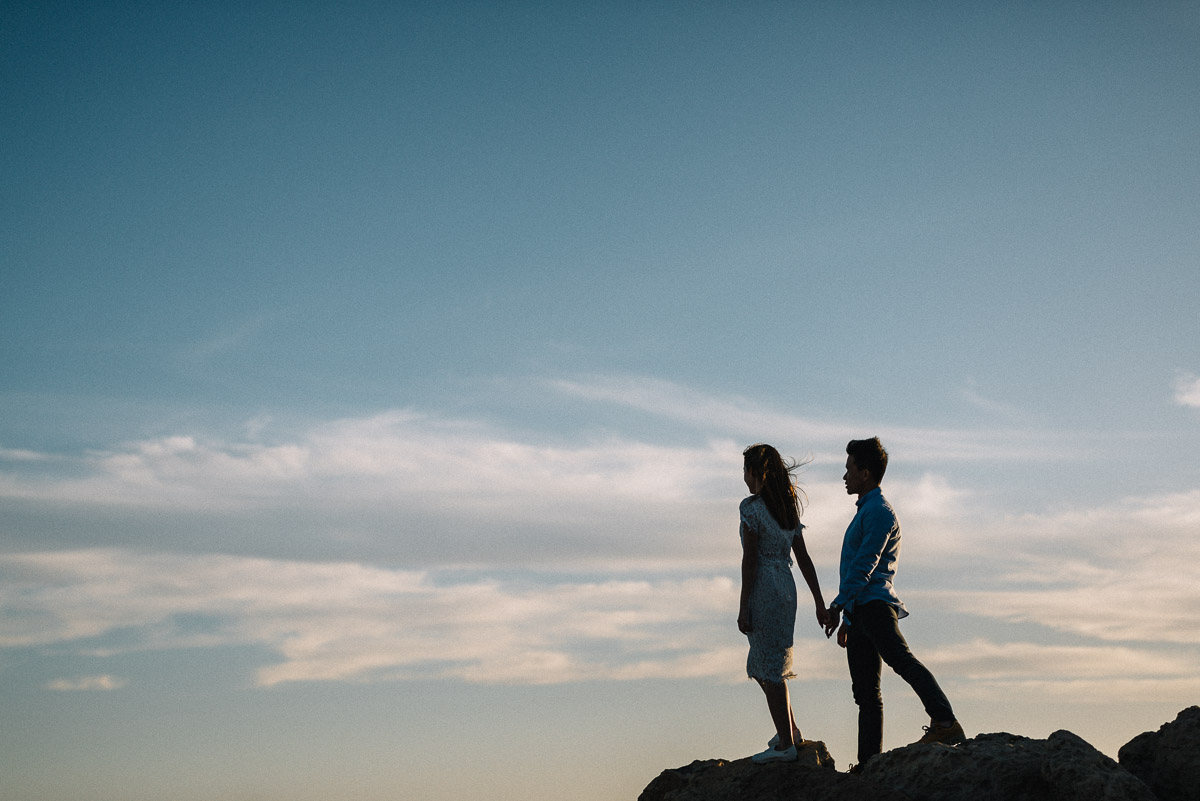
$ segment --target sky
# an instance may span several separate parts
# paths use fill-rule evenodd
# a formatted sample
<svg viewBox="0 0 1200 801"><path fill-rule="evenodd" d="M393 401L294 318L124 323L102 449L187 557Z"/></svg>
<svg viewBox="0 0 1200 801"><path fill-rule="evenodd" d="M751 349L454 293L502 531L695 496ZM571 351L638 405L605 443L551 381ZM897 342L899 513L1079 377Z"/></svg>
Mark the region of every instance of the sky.
<svg viewBox="0 0 1200 801"><path fill-rule="evenodd" d="M1193 576L1200 543L1200 12L1193 3L1049 2L213 3L11 2L0 6L0 520L0 791L15 801L315 801L319 799L632 799L664 768L757 752L773 731L761 693L744 675L746 640L736 631L742 448L764 440L801 463L807 540L828 602L835 596L840 539L855 510L841 483L846 440L879 435L892 456L883 487L904 527L897 591L911 612L901 629L938 678L968 733L1073 731L1107 754L1200 701L1200 594ZM825 741L841 770L854 760L855 714L845 661L800 602L792 699L804 736ZM916 740L926 719L913 692L887 672L885 748Z"/></svg>

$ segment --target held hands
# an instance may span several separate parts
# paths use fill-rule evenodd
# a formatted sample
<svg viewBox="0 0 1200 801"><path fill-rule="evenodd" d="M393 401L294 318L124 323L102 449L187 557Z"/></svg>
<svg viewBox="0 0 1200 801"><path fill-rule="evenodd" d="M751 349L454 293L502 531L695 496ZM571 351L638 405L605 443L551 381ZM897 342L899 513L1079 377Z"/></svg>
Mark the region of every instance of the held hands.
<svg viewBox="0 0 1200 801"><path fill-rule="evenodd" d="M829 628L829 611L822 606L818 605L816 608L816 617L819 624L822 628L828 630Z"/></svg>
<svg viewBox="0 0 1200 801"><path fill-rule="evenodd" d="M838 627L841 613L840 610L831 605L828 610L825 610L826 617L822 624L828 639Z"/></svg>

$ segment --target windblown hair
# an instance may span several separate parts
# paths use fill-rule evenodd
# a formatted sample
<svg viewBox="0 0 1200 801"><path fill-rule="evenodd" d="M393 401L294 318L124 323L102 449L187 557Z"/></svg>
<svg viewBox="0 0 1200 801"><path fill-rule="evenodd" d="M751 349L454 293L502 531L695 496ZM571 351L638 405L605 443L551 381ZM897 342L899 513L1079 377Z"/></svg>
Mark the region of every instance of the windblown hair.
<svg viewBox="0 0 1200 801"><path fill-rule="evenodd" d="M777 450L772 446L759 443L746 448L743 454L745 467L763 483L759 494L773 518L784 531L796 529L807 498L802 489L797 487L792 473L801 465L795 462L785 462Z"/></svg>
<svg viewBox="0 0 1200 801"><path fill-rule="evenodd" d="M868 470L876 483L881 482L886 471L888 459L887 452L877 436L870 439L856 440L850 441L846 448L846 453L853 458L855 465L860 469Z"/></svg>

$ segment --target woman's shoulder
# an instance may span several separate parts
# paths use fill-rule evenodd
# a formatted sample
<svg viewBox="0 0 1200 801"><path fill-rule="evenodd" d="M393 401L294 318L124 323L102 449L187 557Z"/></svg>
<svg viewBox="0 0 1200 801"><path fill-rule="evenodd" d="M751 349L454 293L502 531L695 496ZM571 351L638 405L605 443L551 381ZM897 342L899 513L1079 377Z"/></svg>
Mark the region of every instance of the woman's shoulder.
<svg viewBox="0 0 1200 801"><path fill-rule="evenodd" d="M744 515L749 511L765 504L760 495L750 495L743 499L740 504L740 510Z"/></svg>

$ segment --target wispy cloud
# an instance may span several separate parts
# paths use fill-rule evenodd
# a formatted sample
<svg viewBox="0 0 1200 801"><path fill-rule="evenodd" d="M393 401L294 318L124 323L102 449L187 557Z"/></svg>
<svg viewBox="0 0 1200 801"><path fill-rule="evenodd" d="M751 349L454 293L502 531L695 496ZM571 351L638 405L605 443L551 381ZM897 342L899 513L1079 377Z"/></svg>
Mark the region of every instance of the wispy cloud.
<svg viewBox="0 0 1200 801"><path fill-rule="evenodd" d="M1065 459L1080 449L1079 438L1072 439L1058 432L1017 429L1006 430L914 428L853 419L817 420L774 409L747 397L714 397L671 382L639 376L591 376L547 382L555 391L583 399L623 406L692 425L714 434L755 439L766 435L827 450L827 458L840 459L845 442L853 437L877 435L916 459L941 460L1017 460L1056 461Z"/></svg>
<svg viewBox="0 0 1200 801"><path fill-rule="evenodd" d="M260 313L246 318L215 333L207 339L194 344L182 356L193 362L203 362L243 348L280 319L283 315L280 310Z"/></svg>
<svg viewBox="0 0 1200 801"><path fill-rule="evenodd" d="M731 624L737 589L728 577L610 580L544 584L490 579L440 581L432 574L345 563L320 564L215 556L178 556L114 550L84 551L0 556L0 648L70 645L97 658L128 651L254 644L276 651L281 661L260 668L257 678L262 686L294 681L448 677L486 683L549 683L598 678L623 679L667 675L686 664L687 675L738 678L745 645ZM198 631L189 622L199 616L209 622ZM108 642L105 635L121 630L120 642Z"/></svg>
<svg viewBox="0 0 1200 801"><path fill-rule="evenodd" d="M82 691L107 691L119 689L127 685L127 680L109 675L100 675L71 678L62 678L50 681L44 685L48 690L69 692Z"/></svg>
<svg viewBox="0 0 1200 801"><path fill-rule="evenodd" d="M317 541L350 549L367 541L375 557L387 550L414 564L570 561L581 556L596 559L727 559L723 551L736 539L736 503L742 496L739 444L717 440L701 446L660 446L618 437L582 443L550 444L525 441L479 424L401 410L318 425L288 441L273 444L204 440L189 434L133 442L109 450L81 455L58 473L0 468L0 496L36 509L46 519L73 509L92 509L145 526L206 528L211 548L222 550L238 528L256 533L249 544L289 541L295 549ZM686 539L686 552L675 546Z"/></svg>
<svg viewBox="0 0 1200 801"><path fill-rule="evenodd" d="M1191 407L1200 408L1200 376L1184 371L1179 371L1176 378L1174 399L1177 404Z"/></svg>
<svg viewBox="0 0 1200 801"><path fill-rule="evenodd" d="M1200 546L1194 534L1200 527L1200 490L1119 500L1105 506L1063 510L1055 513L1014 515L974 523L975 538L955 557L970 565L973 581L958 581L953 589L923 587L921 593L931 602L979 616L1038 625L1061 632L1108 642L1150 642L1200 645L1195 619L1200 607L1200 594L1191 575L1180 567L1200 560Z"/></svg>
<svg viewBox="0 0 1200 801"><path fill-rule="evenodd" d="M972 406L994 417L1015 422L1020 420L1025 416L1018 407L995 399L984 394L979 388L975 380L971 379L958 389L960 397Z"/></svg>
<svg viewBox="0 0 1200 801"><path fill-rule="evenodd" d="M43 462L53 460L52 456L34 451L23 449L18 449L0 448L0 461L21 462Z"/></svg>
<svg viewBox="0 0 1200 801"><path fill-rule="evenodd" d="M256 645L276 654L254 677L261 687L300 681L382 681L441 678L488 684L542 684L601 679L706 678L734 682L744 678L745 642L731 624L737 596L736 582L727 576L673 577L545 582L530 576L501 580L386 569L351 563L324 564L213 556L166 556L117 549L0 556L0 648L48 647L101 659L135 651ZM1197 649L1164 642L1142 644L1054 644L974 638L924 649L924 657L946 681L993 688L1033 685L1043 689L1119 680L1130 697L1141 697L1147 682L1164 688L1193 680ZM844 677L844 654L820 634L807 607L798 616L796 655L810 680ZM58 680L47 687L60 690L117 689L124 682L110 676Z"/></svg>
<svg viewBox="0 0 1200 801"><path fill-rule="evenodd" d="M255 676L263 686L292 681L367 681L415 677L515 683L692 676L741 680L745 645L729 620L736 603L736 503L740 499L741 447L767 430L823 438L830 453L841 446L843 425L818 424L733 399L704 398L669 383L608 379L554 384L567 396L630 406L688 422L704 433L696 445L654 444L628 435L544 441L474 421L401 410L325 423L264 443L256 423L241 440L186 433L132 442L68 458L15 450L0 467L0 497L26 514L3 519L9 530L74 512L75 537L0 555L0 648L59 648L101 658L125 651L255 645L276 654ZM1023 624L1021 641L942 642L929 655L952 678L1007 687L1052 682L1074 687L1121 677L1134 696L1147 686L1175 687L1200 642L1194 624L1200 600L1189 575L1178 566L1200 561L1200 490L1036 511L988 508L978 491L932 469L889 477L887 493L901 511L906 536L901 595L979 619ZM832 592L840 536L854 509L833 472L807 474L809 544ZM993 458L986 434L956 446L957 432L898 429L885 436L931 437L937 458ZM797 641L810 676L843 676L842 654L814 632ZM102 519L111 521L116 548L79 548ZM1045 632L1053 644L1030 642L1029 630ZM812 622L802 608L799 629Z"/></svg>

